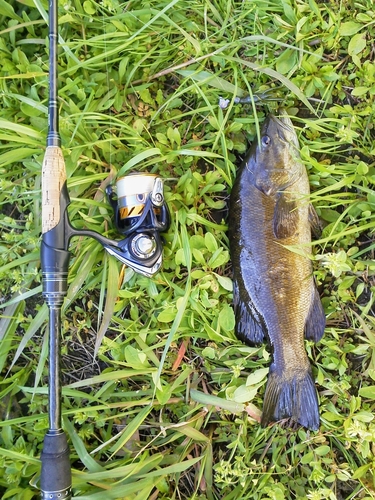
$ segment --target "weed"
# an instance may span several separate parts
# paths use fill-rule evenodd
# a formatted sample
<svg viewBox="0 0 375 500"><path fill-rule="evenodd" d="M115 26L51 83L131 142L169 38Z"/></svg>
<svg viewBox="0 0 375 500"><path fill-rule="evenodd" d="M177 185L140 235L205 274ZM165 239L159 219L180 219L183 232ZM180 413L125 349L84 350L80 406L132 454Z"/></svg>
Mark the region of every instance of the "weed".
<svg viewBox="0 0 375 500"><path fill-rule="evenodd" d="M69 212L73 225L118 237L104 191L116 176L134 170L158 172L163 178L173 223L165 238L163 270L151 279L137 275L105 255L99 244L86 238L72 239L68 297L64 306L63 362L63 396L64 424L70 440L74 494L76 499L224 499L375 499L374 476L375 326L373 316L374 288L375 169L373 140L375 67L373 48L375 9L369 0L337 2L255 0L251 2L179 0L122 3L117 0L71 0L60 4L59 99L62 138L71 200ZM255 140L266 114L281 105L287 108L298 131L302 157L309 174L312 201L325 227L313 244L314 270L327 317L326 334L318 345L307 343L320 396L321 426L317 433L276 425L261 430L259 421L270 354L267 346L247 347L235 338L230 261L227 236L227 201L239 164L251 141ZM0 307L0 369L0 489L3 499L36 499L40 453L47 422L47 377L46 308L41 297L39 254L40 232L40 174L47 126L48 46L45 3L38 0L0 2L0 88L2 103L0 114ZM236 102L250 94L255 97L247 105ZM222 97L228 107L218 105Z"/></svg>

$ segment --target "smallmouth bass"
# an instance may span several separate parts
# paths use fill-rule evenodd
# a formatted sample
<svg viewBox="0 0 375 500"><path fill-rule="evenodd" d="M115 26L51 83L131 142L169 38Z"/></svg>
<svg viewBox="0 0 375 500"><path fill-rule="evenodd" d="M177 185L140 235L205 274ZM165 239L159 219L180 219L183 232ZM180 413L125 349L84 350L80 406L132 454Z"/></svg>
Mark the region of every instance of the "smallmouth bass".
<svg viewBox="0 0 375 500"><path fill-rule="evenodd" d="M289 118L284 111L279 116L269 115L264 122L259 143L255 140L242 165L231 192L229 215L229 238L234 280L233 303L236 320L236 335L250 346L269 339L273 353L264 399L261 425L266 426L271 422L289 418L307 428L314 430L319 428L319 410L317 394L303 339L319 341L323 335L325 326L325 315L313 277L311 260L303 253L311 242L311 224L313 209L309 202L309 183L306 170L300 159L297 135ZM300 247L301 253L292 251L284 246Z"/></svg>

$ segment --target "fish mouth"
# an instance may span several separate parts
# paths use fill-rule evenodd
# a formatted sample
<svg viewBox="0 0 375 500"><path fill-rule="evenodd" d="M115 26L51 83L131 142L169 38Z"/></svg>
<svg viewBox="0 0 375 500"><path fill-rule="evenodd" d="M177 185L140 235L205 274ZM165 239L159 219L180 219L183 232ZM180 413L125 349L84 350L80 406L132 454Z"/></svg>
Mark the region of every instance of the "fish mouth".
<svg viewBox="0 0 375 500"><path fill-rule="evenodd" d="M298 141L296 133L292 123L288 115L285 110L279 110L278 114L277 116L272 114L268 117L270 118L267 128L266 132L268 135L276 133L281 141L286 144L291 144L298 148Z"/></svg>

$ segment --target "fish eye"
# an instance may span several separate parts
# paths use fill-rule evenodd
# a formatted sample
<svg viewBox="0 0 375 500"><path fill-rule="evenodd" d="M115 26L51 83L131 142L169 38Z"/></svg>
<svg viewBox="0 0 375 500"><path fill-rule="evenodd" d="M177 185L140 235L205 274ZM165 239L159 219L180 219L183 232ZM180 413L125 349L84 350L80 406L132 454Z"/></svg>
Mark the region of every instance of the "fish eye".
<svg viewBox="0 0 375 500"><path fill-rule="evenodd" d="M262 144L262 146L266 147L270 145L271 143L271 139L268 135L264 135L261 140Z"/></svg>

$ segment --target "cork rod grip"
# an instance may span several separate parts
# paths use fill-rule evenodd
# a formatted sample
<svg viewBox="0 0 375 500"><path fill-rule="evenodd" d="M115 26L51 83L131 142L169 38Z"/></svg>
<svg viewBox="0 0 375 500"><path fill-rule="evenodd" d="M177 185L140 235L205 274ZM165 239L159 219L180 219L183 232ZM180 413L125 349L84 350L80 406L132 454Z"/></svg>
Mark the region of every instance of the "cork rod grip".
<svg viewBox="0 0 375 500"><path fill-rule="evenodd" d="M42 232L43 234L54 228L59 223L61 215L60 198L61 192L66 180L66 171L64 158L60 147L52 146L47 146L42 167Z"/></svg>

